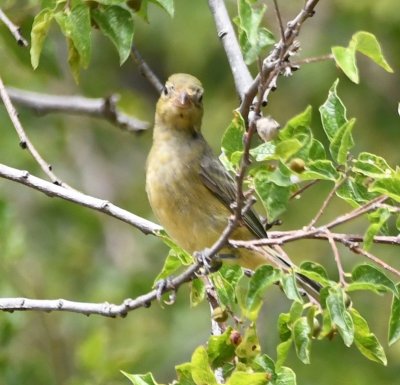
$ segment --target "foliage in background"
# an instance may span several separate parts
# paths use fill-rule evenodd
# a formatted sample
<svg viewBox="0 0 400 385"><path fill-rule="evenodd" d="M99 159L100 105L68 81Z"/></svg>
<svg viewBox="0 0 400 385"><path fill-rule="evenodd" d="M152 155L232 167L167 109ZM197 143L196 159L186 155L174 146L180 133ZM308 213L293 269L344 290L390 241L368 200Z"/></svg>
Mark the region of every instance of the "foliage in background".
<svg viewBox="0 0 400 385"><path fill-rule="evenodd" d="M387 364L383 348L363 317L367 308L359 312L349 305L347 294L319 264L306 262L299 267L302 273L326 286L322 294L322 310L304 302L293 284L293 276L268 267L260 268L250 280L237 268L223 269L212 277L224 309L239 311L245 324L228 327L222 335L210 337L206 348L198 345L205 341L208 329L206 312L201 313L205 323L199 322L195 308L187 311L187 294L173 307L165 310L154 309L134 313L126 320L76 320L80 316L53 315L36 316L25 314L6 316L2 325L4 377L8 383L26 381L29 373L37 382L58 383L65 381L78 384L81 378L95 379L99 383L108 383L110 378L119 383L124 383L115 371L136 372L146 368L164 377L161 367L170 368L172 361L179 362L192 353L191 361L176 366L177 381L184 384L217 383L212 370L222 367L231 384L257 383L295 383L295 371L285 366L288 359L292 368L297 365L290 357L291 346L302 363L314 362L310 352L313 340L340 335L346 347L353 344L369 359ZM17 205L3 204L0 217L3 224L1 250L3 257L2 268L9 281L2 283L4 296L21 295L47 297L58 296L84 300L116 300L144 292L163 262L158 259L158 269L153 266L154 255L160 254L156 240L131 239L134 235L109 219L99 218L64 203L55 203L49 208L46 197L34 202L26 202L27 192L18 188ZM290 113L284 115L288 122L273 142L262 143L251 150L255 163L251 170L252 182L270 218L291 218L285 211L291 195L303 181L319 179L340 185L336 194L355 208L382 193L398 202L400 194L398 169L392 167L381 157L359 147L350 158L348 153L358 141L353 139L354 119L347 120L344 104L337 95L338 82L331 79L323 93L331 86L327 100L320 106L320 119L325 137L312 126L312 109L302 102L303 112L290 119ZM72 119L65 124L58 119L46 118L48 138L45 143L41 131L33 131L37 144L43 143L43 151L59 162L59 169L67 173L72 164L74 178L91 192L120 201L135 212L149 212L137 202L145 198L135 199L137 208L131 204L133 189L141 189L140 172L132 176L130 166L112 178L113 170L107 166L115 158L116 169L123 167L128 157L132 164L143 164L142 139L133 138L135 155L132 161L132 140L127 144L109 129L70 133L71 127L92 124L85 119ZM89 66L95 47L92 43L93 26L98 27L117 49L120 64L127 59L133 35L132 20L138 23L136 2L111 1L72 1L70 9L65 8L66 2L43 1L43 10L33 20L31 53L32 65L37 68L41 51L52 41L44 41L54 21L66 39L68 60L76 81L81 67L93 73L82 85L83 89L97 89L89 82L101 76L96 65ZM400 337L398 288L391 278L371 265L363 264L353 268L346 291L367 290L380 294L390 292L393 298L388 340L392 344ZM279 340L275 352L271 343L266 355L253 323L261 314L265 290L279 279L284 291L293 304L277 318ZM252 10L250 2L240 0L238 10L239 37L249 63L273 41L272 36L260 24L263 8ZM362 32L355 34L348 47L334 47L333 53L338 64L351 80L358 82L358 71L355 65L355 52L360 51L389 70L372 35ZM393 203L371 214L365 233L366 246L371 248L373 235L398 233L398 211ZM35 317L43 329L42 341L53 360L52 368L46 368L46 355L35 356L26 351L16 360L10 352L20 352L24 337L23 328L29 321L28 317ZM225 134L222 145L232 169L238 166L242 150L243 122L236 119ZM14 161L17 141L11 133L2 139L2 149L13 148L4 152L4 161L16 162L19 167L34 168L28 159ZM207 114L213 117L224 104L223 93L210 86L214 107ZM149 2L143 1L138 15L151 21L144 29L146 33L157 25L147 13ZM198 304L203 297L203 285L192 286L192 304ZM156 383L151 375L138 376L127 374L133 383ZM182 341L193 342L179 358L172 357ZM15 187L4 184L4 201L9 203ZM18 207L28 209L28 230L21 229L23 216ZM154 1L169 13L173 15L172 1ZM178 2L186 22L191 16L191 7ZM316 209L309 205L306 212L297 205L295 209L300 219ZM17 278L27 267L31 266L27 285ZM185 66L180 56L169 71L176 72ZM168 256L187 264L180 250ZM112 182L98 184L94 178L84 181L91 174ZM38 73L45 81L59 87L50 75ZM128 254L120 250L120 243L128 239ZM207 89L207 66L192 71L204 74ZM28 116L27 126L39 130L42 123L32 123ZM120 177L131 181L107 187ZM154 334L159 335L157 350L153 347ZM11 84L16 75L12 70L7 75ZM236 106L233 94L227 110ZM130 104L141 105L137 95ZM67 250L59 251L60 244L68 244ZM127 347L126 335L134 336ZM54 237L54 242L44 240L47 235ZM57 149L52 153L51 145L58 142ZM139 270L150 271L140 278ZM170 50L167 38L163 50ZM210 48L210 62L216 53ZM259 327L273 331L273 325ZM5 49L13 52L14 48L8 44ZM73 343L67 343L69 335L73 336ZM334 35L332 45L339 44ZM185 44L194 45L190 37ZM148 341L141 335L152 335ZM202 339L193 329L204 334ZM53 126L60 125L58 134ZM159 13L159 21L166 17ZM84 137L85 145L78 145ZM32 231L28 238L24 231Z"/></svg>

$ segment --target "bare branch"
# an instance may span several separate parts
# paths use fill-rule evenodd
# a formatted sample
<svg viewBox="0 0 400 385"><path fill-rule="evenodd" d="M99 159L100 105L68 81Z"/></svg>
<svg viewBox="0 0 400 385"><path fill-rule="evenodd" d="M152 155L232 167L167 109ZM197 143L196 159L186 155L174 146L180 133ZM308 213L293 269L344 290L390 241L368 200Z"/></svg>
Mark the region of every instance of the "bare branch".
<svg viewBox="0 0 400 385"><path fill-rule="evenodd" d="M113 95L107 98L99 98L95 99L78 96L62 96L32 92L10 87L7 87L7 92L10 98L16 103L32 109L36 112L41 114L54 113L63 113L81 115L86 115L98 118L105 119L123 130L130 132L137 133L148 129L149 123L140 120L131 116L127 115L120 111L116 104L118 99L117 95Z"/></svg>
<svg viewBox="0 0 400 385"><path fill-rule="evenodd" d="M336 192L345 181L346 177L338 181L337 181L332 189L327 196L316 215L315 216L311 221L308 226L308 228L312 228L324 212L326 208Z"/></svg>
<svg viewBox="0 0 400 385"><path fill-rule="evenodd" d="M329 229L326 233L327 237L328 240L333 252L334 257L337 267L339 275L339 281L340 283L344 288L347 284L345 279L345 275L343 267L341 261L338 249L334 239L332 235L329 231Z"/></svg>
<svg viewBox="0 0 400 385"><path fill-rule="evenodd" d="M264 60L262 70L254 80L252 84L243 91L244 97L238 110L245 119L249 115L250 108L257 93L259 84L262 79L267 79L266 86L276 82L276 79L283 67L287 65L286 61L290 53L290 50L294 47L295 39L299 33L302 25L306 19L314 15L314 9L320 0L307 0L303 8L295 18L287 24L287 26L282 37L273 50ZM276 83L272 85L276 88Z"/></svg>
<svg viewBox="0 0 400 385"><path fill-rule="evenodd" d="M162 83L155 74L150 67L145 61L138 50L133 44L131 47L131 55L133 59L138 66L141 73L152 85L156 90L158 94L161 94L163 87L164 87Z"/></svg>
<svg viewBox="0 0 400 385"><path fill-rule="evenodd" d="M158 231L163 230L160 226L114 205L108 201L93 197L65 187L51 183L37 177L31 175L26 171L17 169L1 164L0 165L0 177L14 181L37 190L51 197L55 197L79 204L79 205L93 209L111 216L129 224L140 230L146 234L154 234Z"/></svg>
<svg viewBox="0 0 400 385"><path fill-rule="evenodd" d="M279 27L281 36L281 39L285 39L285 31L284 31L282 19L280 11L277 0L273 0L274 7L276 15L278 22Z"/></svg>
<svg viewBox="0 0 400 385"><path fill-rule="evenodd" d="M295 61L291 64L295 65L299 65L315 63L324 61L333 60L334 58L333 54L328 54L324 55L306 58Z"/></svg>
<svg viewBox="0 0 400 385"><path fill-rule="evenodd" d="M157 300L158 290L156 289L146 294L139 296L134 299L127 299L118 305L106 303L92 303L76 302L62 299L52 300L42 300L22 298L0 298L0 311L22 311L31 310L48 312L55 311L65 311L89 315L94 314L113 318L119 316L124 317L132 310L142 307L149 307L152 301ZM198 262L190 267L180 275L170 281L169 285L165 286L162 292L174 291L182 284L189 281L193 278L195 273L201 266Z"/></svg>
<svg viewBox="0 0 400 385"><path fill-rule="evenodd" d="M388 271L400 277L400 271L383 261L371 253L363 249L356 244L350 242L346 242L345 245L352 251L357 254L364 256L369 259L373 261L374 263Z"/></svg>
<svg viewBox="0 0 400 385"><path fill-rule="evenodd" d="M2 10L1 8L0 11L0 20L4 23L16 40L18 44L19 45L25 47L29 45L28 41L23 37L20 31L20 28L13 23Z"/></svg>
<svg viewBox="0 0 400 385"><path fill-rule="evenodd" d="M50 165L44 160L30 141L26 134L24 129L18 117L18 114L11 101L6 90L3 82L0 77L0 96L4 104L10 118L19 137L20 141L20 145L22 149L27 149L35 160L39 165L44 172L50 179L53 183L67 188L71 188L63 182L53 173L51 165Z"/></svg>
<svg viewBox="0 0 400 385"><path fill-rule="evenodd" d="M216 26L218 36L222 42L233 76L237 93L243 101L245 90L247 90L252 83L253 79L244 61L239 44L236 37L232 24L223 0L208 0L209 7L212 13Z"/></svg>

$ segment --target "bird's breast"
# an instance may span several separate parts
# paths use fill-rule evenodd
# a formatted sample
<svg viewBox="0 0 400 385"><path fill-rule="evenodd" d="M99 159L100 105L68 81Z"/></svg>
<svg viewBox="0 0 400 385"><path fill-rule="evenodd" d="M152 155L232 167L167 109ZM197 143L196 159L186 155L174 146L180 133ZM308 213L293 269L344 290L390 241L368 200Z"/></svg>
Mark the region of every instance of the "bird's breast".
<svg viewBox="0 0 400 385"><path fill-rule="evenodd" d="M150 203L154 213L162 225L173 239L190 253L212 245L226 226L229 212L226 208L204 185L200 178L199 172L203 149L201 145L196 146L193 142L188 146L172 141L164 141L160 144L155 143L149 155L147 166L146 187Z"/></svg>

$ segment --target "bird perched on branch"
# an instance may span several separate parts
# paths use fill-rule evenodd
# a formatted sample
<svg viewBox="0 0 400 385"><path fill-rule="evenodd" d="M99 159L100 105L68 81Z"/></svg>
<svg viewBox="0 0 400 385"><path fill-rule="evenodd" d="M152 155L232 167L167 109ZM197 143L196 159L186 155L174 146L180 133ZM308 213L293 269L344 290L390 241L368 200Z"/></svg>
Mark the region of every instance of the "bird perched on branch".
<svg viewBox="0 0 400 385"><path fill-rule="evenodd" d="M212 246L227 226L228 218L232 213L232 204L236 199L236 183L215 155L201 133L201 125L203 113L203 87L198 79L188 74L176 74L169 76L156 107L153 143L147 162L146 187L149 200L154 213L169 235L183 248L190 253L203 250ZM232 262L253 270L263 264L271 264L271 261L287 270L291 265L270 248L265 248L268 253L227 247L220 251L224 255L230 255ZM267 237L265 229L254 212L250 209L243 216L242 224L236 228L231 237L236 240L249 240Z"/></svg>

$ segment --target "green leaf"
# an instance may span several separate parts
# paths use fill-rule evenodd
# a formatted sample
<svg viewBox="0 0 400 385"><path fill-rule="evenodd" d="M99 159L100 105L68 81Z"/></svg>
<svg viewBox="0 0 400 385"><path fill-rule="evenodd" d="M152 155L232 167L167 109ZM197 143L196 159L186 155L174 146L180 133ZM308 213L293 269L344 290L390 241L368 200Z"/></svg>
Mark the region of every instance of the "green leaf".
<svg viewBox="0 0 400 385"><path fill-rule="evenodd" d="M291 315L288 313L281 313L278 318L278 330L279 336L281 341L286 341L290 339L292 334L292 332L289 326L289 324L291 321Z"/></svg>
<svg viewBox="0 0 400 385"><path fill-rule="evenodd" d="M45 39L48 33L54 14L53 10L46 8L39 13L35 16L32 27L31 34L31 46L30 50L31 62L33 68L35 69L39 66L40 57Z"/></svg>
<svg viewBox="0 0 400 385"><path fill-rule="evenodd" d="M288 299L302 303L303 303L303 299L298 290L296 282L296 274L293 272L284 274L283 275L281 279L282 285L282 287Z"/></svg>
<svg viewBox="0 0 400 385"><path fill-rule="evenodd" d="M252 7L250 1L246 0L238 0L238 16L233 20L238 27L239 43L241 47L246 64L251 64L257 59L262 49L269 45L272 45L275 41L272 33L265 28L260 28L260 25L267 6L256 7Z"/></svg>
<svg viewBox="0 0 400 385"><path fill-rule="evenodd" d="M275 364L273 360L267 355L265 354L261 354L263 355L258 355L254 360L251 365L252 369L258 372L266 372L272 375L275 373Z"/></svg>
<svg viewBox="0 0 400 385"><path fill-rule="evenodd" d="M241 29L245 32L248 40L251 45L255 45L257 43L258 33L258 29L261 22L266 9L265 5L257 9L252 7L249 1L245 0L238 0L238 11L239 25Z"/></svg>
<svg viewBox="0 0 400 385"><path fill-rule="evenodd" d="M241 342L236 349L236 355L241 358L246 362L252 361L255 357L259 355L261 350L254 323L252 323L248 328L245 333Z"/></svg>
<svg viewBox="0 0 400 385"><path fill-rule="evenodd" d="M309 261L305 261L300 264L300 269L299 273L325 286L330 284L330 282L326 271L324 267L321 265L315 262Z"/></svg>
<svg viewBox="0 0 400 385"><path fill-rule="evenodd" d="M193 379L196 385L205 385L203 384L212 385L219 385L210 366L206 349L202 346L199 346L194 352L192 356L191 362L192 374Z"/></svg>
<svg viewBox="0 0 400 385"><path fill-rule="evenodd" d="M330 316L332 322L337 328L346 346L351 346L353 342L354 338L354 325L351 316L347 310L345 304L345 296L343 290L338 288L334 289L329 289L329 294L326 299L326 303Z"/></svg>
<svg viewBox="0 0 400 385"><path fill-rule="evenodd" d="M131 382L134 385L158 385L158 384L151 373L141 374L130 374L123 371L120 372L125 375Z"/></svg>
<svg viewBox="0 0 400 385"><path fill-rule="evenodd" d="M400 338L400 298L394 295L393 298L391 307L391 311L389 323L389 333L388 335L389 345L391 345L398 341ZM400 284L396 285L398 292L400 289Z"/></svg>
<svg viewBox="0 0 400 385"><path fill-rule="evenodd" d="M118 51L121 65L127 60L130 54L134 32L134 21L131 12L121 6L111 5L111 6L92 8L91 14L96 23L101 30L112 42Z"/></svg>
<svg viewBox="0 0 400 385"><path fill-rule="evenodd" d="M348 47L337 46L332 48L332 52L337 65L340 67L349 79L356 83L359 83L359 78L358 69L356 63L356 57L355 55L357 51L365 55L388 72L393 72L393 70L384 58L379 44L375 36L369 32L360 31L353 35L349 43Z"/></svg>
<svg viewBox="0 0 400 385"><path fill-rule="evenodd" d="M385 159L376 155L365 152L361 152L358 157L353 163L352 170L361 174L365 176L377 179L380 178L390 177L394 171L388 164Z"/></svg>
<svg viewBox="0 0 400 385"><path fill-rule="evenodd" d="M299 176L303 180L318 179L335 181L339 178L339 174L332 162L332 161L324 159L319 160L311 161L306 164L306 170Z"/></svg>
<svg viewBox="0 0 400 385"><path fill-rule="evenodd" d="M256 385L265 385L270 382L269 379L269 375L266 373L253 373L242 371L236 371L232 373L232 374L228 379L226 383L226 385L249 385L247 384Z"/></svg>
<svg viewBox="0 0 400 385"><path fill-rule="evenodd" d="M157 276L155 279L154 284L158 283L161 280L166 278L170 276L176 271L183 266L182 262L178 256L177 257L176 253L171 250L170 251L167 257L164 262L164 265L161 271Z"/></svg>
<svg viewBox="0 0 400 385"><path fill-rule="evenodd" d="M354 48L346 47L336 46L332 48L332 53L334 57L336 63L350 80L357 84L359 83L359 76L358 69L356 63L355 51Z"/></svg>
<svg viewBox="0 0 400 385"><path fill-rule="evenodd" d="M240 114L236 113L232 121L226 130L223 136L221 146L224 153L228 159L232 162L232 154L239 151L243 152L243 136L245 132L245 123L243 119Z"/></svg>
<svg viewBox="0 0 400 385"><path fill-rule="evenodd" d="M79 53L76 48L72 40L73 39L67 38L68 60L69 66L74 79L77 84L79 83L80 67L80 63L81 59Z"/></svg>
<svg viewBox="0 0 400 385"><path fill-rule="evenodd" d="M377 194L369 192L364 182L364 178L357 178L353 179L349 177L338 189L336 192L336 195L344 200L354 207L357 207L368 202L372 199L377 196Z"/></svg>
<svg viewBox="0 0 400 385"><path fill-rule="evenodd" d="M207 351L209 359L211 363L212 367L222 367L226 363L232 360L234 356L235 352L235 346L231 343L230 337L232 332L232 328L228 327L223 334L216 336L210 336L207 346Z"/></svg>
<svg viewBox="0 0 400 385"><path fill-rule="evenodd" d="M305 364L310 364L311 336L311 329L309 325L308 321L306 317L301 317L294 322L293 329L293 338L296 350L297 355L301 361Z"/></svg>
<svg viewBox="0 0 400 385"><path fill-rule="evenodd" d="M301 317L304 309L303 303L295 301L294 301L291 306L289 314L290 315L289 322L291 324Z"/></svg>
<svg viewBox="0 0 400 385"><path fill-rule="evenodd" d="M339 128L331 142L330 147L330 151L333 158L340 164L344 164L347 159L349 150L354 146L354 141L351 134L353 127L355 123L355 119L354 118L349 121L343 124L343 126Z"/></svg>
<svg viewBox="0 0 400 385"><path fill-rule="evenodd" d="M235 294L238 283L243 276L243 270L240 266L236 265L223 264L223 266L215 273L211 275L211 278L215 287L217 291L218 297L221 302L221 304L232 309L236 303L236 296Z"/></svg>
<svg viewBox="0 0 400 385"><path fill-rule="evenodd" d="M354 340L355 344L358 349L364 356L373 361L386 365L387 361L385 353L383 348L374 334L370 330L368 325L365 319L354 308L350 308L350 313L353 320L354 326Z"/></svg>
<svg viewBox="0 0 400 385"><path fill-rule="evenodd" d="M253 275L249 280L248 289L242 305L242 310L245 316L250 320L255 321L261 308L263 301L263 296L266 289L279 280L281 276L281 271L272 267L271 265L263 265L256 269Z"/></svg>
<svg viewBox="0 0 400 385"><path fill-rule="evenodd" d="M353 283L348 286L348 291L357 290L363 289L364 290L368 289L377 292L388 291L392 291L394 295L399 296L399 293L396 286L392 280L384 273L378 269L374 266L367 264L363 264L355 267L352 274Z"/></svg>
<svg viewBox="0 0 400 385"><path fill-rule="evenodd" d="M174 0L148 0L151 2L159 6L165 10L169 15L171 17L175 16L174 15Z"/></svg>
<svg viewBox="0 0 400 385"><path fill-rule="evenodd" d="M275 385L295 385L297 384L295 372L291 369L287 367L281 367L279 371L277 373L277 377L275 383Z"/></svg>
<svg viewBox="0 0 400 385"><path fill-rule="evenodd" d="M354 47L354 49L361 53L365 55L388 72L393 73L394 71L386 61L384 57L379 43L376 37L372 34L368 32L363 31L359 31L353 35L349 45L349 47Z"/></svg>
<svg viewBox="0 0 400 385"><path fill-rule="evenodd" d="M205 286L204 282L200 279L196 278L196 279L192 280L191 284L190 295L190 303L192 307L197 306L198 304L202 303L205 297Z"/></svg>
<svg viewBox="0 0 400 385"><path fill-rule="evenodd" d="M183 249L174 242L164 231L160 231L157 235L171 250L171 252L175 254L179 259L183 265L187 266L193 263L193 257Z"/></svg>
<svg viewBox="0 0 400 385"><path fill-rule="evenodd" d="M279 139L282 141L298 137L303 134L307 136L311 132L310 127L312 115L312 107L308 106L304 111L290 119L286 124L284 128L279 131Z"/></svg>
<svg viewBox="0 0 400 385"><path fill-rule="evenodd" d="M369 250L373 243L374 237L380 232L382 228L387 222L391 215L390 211L387 209L379 209L369 215L368 217L371 223L364 235L364 249Z"/></svg>
<svg viewBox="0 0 400 385"><path fill-rule="evenodd" d="M268 214L269 221L272 221L280 216L284 212L286 211L287 206L291 193L291 186L286 187L278 186L276 184L268 182L268 173L257 173L254 179L254 183L255 189L263 204Z"/></svg>
<svg viewBox="0 0 400 385"><path fill-rule="evenodd" d="M323 160L326 158L326 152L324 147L322 143L319 141L313 138L311 144L311 145L308 156L309 159L314 161Z"/></svg>
<svg viewBox="0 0 400 385"><path fill-rule="evenodd" d="M287 139L283 141L282 141L276 145L276 156L285 161L297 154L297 153L302 147L302 143L297 139Z"/></svg>
<svg viewBox="0 0 400 385"><path fill-rule="evenodd" d="M196 385L194 381L193 380L191 372L191 363L187 362L182 364L175 366L175 370L177 374L178 384L176 385Z"/></svg>
<svg viewBox="0 0 400 385"><path fill-rule="evenodd" d="M277 345L277 353L276 366L277 370L279 370L287 359L290 349L292 345L292 339L288 339L288 340L282 342Z"/></svg>
<svg viewBox="0 0 400 385"><path fill-rule="evenodd" d="M395 176L381 179L375 181L370 187L370 191L378 192L382 194L386 195L398 202L400 202L400 179L399 174Z"/></svg>
<svg viewBox="0 0 400 385"><path fill-rule="evenodd" d="M325 132L330 142L333 140L337 133L343 125L347 122L346 113L346 108L337 94L337 87L339 80L337 79L333 84L329 91L327 100L319 108L321 119L322 124Z"/></svg>
<svg viewBox="0 0 400 385"><path fill-rule="evenodd" d="M266 160L275 159L276 159L275 153L276 149L276 145L270 142L266 142L252 149L250 149L250 155L254 157L257 162L261 162Z"/></svg>

